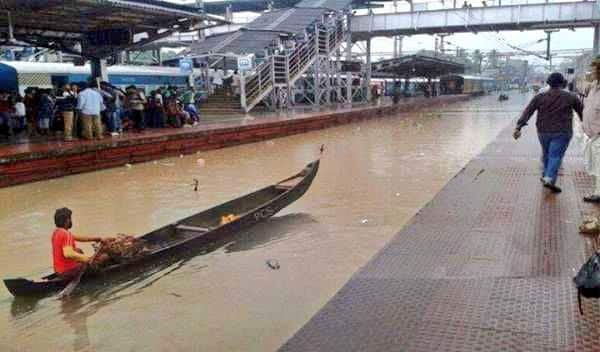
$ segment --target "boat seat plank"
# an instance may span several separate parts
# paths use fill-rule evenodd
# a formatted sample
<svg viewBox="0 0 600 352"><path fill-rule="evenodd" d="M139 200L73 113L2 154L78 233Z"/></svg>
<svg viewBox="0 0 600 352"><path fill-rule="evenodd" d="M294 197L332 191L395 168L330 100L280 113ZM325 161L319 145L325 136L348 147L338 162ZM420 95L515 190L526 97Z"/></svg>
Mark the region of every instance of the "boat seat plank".
<svg viewBox="0 0 600 352"><path fill-rule="evenodd" d="M286 190L286 191L291 189L295 186L287 185L277 185L276 184L275 189L282 190Z"/></svg>
<svg viewBox="0 0 600 352"><path fill-rule="evenodd" d="M209 228L194 226L192 226L180 224L175 227L178 230L188 231L197 232L209 232L210 230Z"/></svg>

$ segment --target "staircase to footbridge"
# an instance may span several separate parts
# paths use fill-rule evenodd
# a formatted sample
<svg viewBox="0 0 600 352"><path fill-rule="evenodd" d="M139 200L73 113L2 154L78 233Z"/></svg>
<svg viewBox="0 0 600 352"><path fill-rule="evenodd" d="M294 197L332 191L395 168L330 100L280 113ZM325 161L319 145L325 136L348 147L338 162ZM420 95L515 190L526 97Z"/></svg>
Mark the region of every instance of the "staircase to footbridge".
<svg viewBox="0 0 600 352"><path fill-rule="evenodd" d="M352 0L302 0L293 7L266 12L240 29L232 32L212 36L192 45L184 55L188 58L203 60L215 68L224 62L251 55L255 61L255 66L242 75L239 103L230 99L225 99L218 93L208 97L208 101L202 109L206 112L215 113L247 112L260 104L270 107L282 108L294 104L297 95L296 82L302 78L304 98L314 105L345 100L349 94L342 94L342 80L338 61L330 60L336 55L340 55L339 48L349 39L348 8Z"/></svg>

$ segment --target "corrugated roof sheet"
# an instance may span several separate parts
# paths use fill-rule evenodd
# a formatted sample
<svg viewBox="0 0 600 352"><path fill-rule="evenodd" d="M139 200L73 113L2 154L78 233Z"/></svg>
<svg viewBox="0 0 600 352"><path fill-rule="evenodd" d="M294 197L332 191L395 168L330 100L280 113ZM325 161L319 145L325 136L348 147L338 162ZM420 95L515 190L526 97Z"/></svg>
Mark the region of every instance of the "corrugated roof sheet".
<svg viewBox="0 0 600 352"><path fill-rule="evenodd" d="M264 13L246 26L244 30L233 33L208 37L205 41L194 45L190 48L189 53L200 55L211 52L224 54L229 53L239 54L254 53L260 53L275 41L281 33L299 34L321 18L329 9L340 10L348 6L353 0L302 0L295 8L281 9Z"/></svg>
<svg viewBox="0 0 600 352"><path fill-rule="evenodd" d="M436 57L431 57L423 55L409 55L402 57L380 61L372 64L373 74L382 73L388 73L395 74L401 77L407 75L411 77L436 77L455 72L464 72L464 65L453 61L441 59Z"/></svg>
<svg viewBox="0 0 600 352"><path fill-rule="evenodd" d="M212 36L201 42L192 45L189 50L190 54L202 55L210 52L215 53L227 53L242 54L259 53L276 41L281 34L269 31L240 31L221 35Z"/></svg>
<svg viewBox="0 0 600 352"><path fill-rule="evenodd" d="M348 7L353 1L351 0L304 0L295 5L296 7L303 8L325 8L335 10L341 10Z"/></svg>
<svg viewBox="0 0 600 352"><path fill-rule="evenodd" d="M320 8L289 8L265 13L247 25L246 28L250 29L269 30L292 33L301 33L310 25L321 18L321 17L327 10Z"/></svg>

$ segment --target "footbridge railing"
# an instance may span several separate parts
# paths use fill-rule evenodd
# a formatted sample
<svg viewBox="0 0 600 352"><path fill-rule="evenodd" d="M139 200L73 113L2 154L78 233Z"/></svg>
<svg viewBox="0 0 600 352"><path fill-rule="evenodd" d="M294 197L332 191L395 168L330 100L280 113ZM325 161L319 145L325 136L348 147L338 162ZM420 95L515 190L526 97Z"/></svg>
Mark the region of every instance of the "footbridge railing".
<svg viewBox="0 0 600 352"><path fill-rule="evenodd" d="M600 21L600 11L597 1L582 1L578 2L543 3L503 6L447 9L401 13L363 15L352 17L351 30L354 41L379 36L471 32L513 30L529 30L551 28L562 28L589 27Z"/></svg>

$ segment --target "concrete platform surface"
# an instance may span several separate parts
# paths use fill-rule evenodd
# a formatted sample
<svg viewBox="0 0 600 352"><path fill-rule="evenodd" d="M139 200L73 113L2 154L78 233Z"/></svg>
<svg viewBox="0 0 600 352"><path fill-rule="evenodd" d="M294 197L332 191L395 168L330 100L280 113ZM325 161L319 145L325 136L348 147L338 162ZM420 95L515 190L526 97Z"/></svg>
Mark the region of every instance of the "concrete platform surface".
<svg viewBox="0 0 600 352"><path fill-rule="evenodd" d="M582 197L591 191L592 181L583 171L580 140L574 137L559 180L564 192L555 196L540 185L539 147L534 127L529 127L520 141L514 142L509 128L473 160L375 256L302 328L282 347L284 351L600 351L600 306L597 301L584 299L582 316L578 313L576 292L571 278L594 249L594 242L577 232L583 214L600 212L600 208L582 202Z"/></svg>

